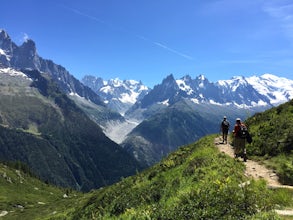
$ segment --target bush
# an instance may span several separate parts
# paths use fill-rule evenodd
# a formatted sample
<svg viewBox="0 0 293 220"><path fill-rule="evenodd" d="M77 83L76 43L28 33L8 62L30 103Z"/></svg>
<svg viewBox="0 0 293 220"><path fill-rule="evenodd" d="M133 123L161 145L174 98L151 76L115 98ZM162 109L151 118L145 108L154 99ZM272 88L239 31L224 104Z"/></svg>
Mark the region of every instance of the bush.
<svg viewBox="0 0 293 220"><path fill-rule="evenodd" d="M279 177L280 181L284 184L291 185L293 185L293 162L291 163L287 162L287 163L282 164L281 169L279 173Z"/></svg>
<svg viewBox="0 0 293 220"><path fill-rule="evenodd" d="M153 212L152 219L244 219L248 216L253 216L260 211L265 212L272 209L274 205L269 202L270 193L266 188L264 183L251 182L251 183L241 187L237 184L229 179L218 180L210 184L205 184L205 185L192 190L180 196L178 204L168 207L160 207L155 210L161 210L154 213Z"/></svg>

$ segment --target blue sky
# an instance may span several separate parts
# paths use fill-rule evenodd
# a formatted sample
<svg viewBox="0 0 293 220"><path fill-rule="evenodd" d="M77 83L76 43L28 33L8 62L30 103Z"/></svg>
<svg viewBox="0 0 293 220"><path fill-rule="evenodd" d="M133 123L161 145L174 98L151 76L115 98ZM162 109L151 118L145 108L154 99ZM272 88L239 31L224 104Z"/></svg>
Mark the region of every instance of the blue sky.
<svg viewBox="0 0 293 220"><path fill-rule="evenodd" d="M159 84L167 75L172 73L177 79L189 74L194 78L200 74L204 74L210 81L214 82L220 79L227 79L237 75L249 76L270 73L283 77L293 79L293 0L138 0L11 0L1 1L0 28L6 30L16 44L21 45L25 39L29 38L35 41L38 54L45 59L50 59L63 66L79 80L86 74L99 76L105 79L115 78L140 80L149 87Z"/></svg>

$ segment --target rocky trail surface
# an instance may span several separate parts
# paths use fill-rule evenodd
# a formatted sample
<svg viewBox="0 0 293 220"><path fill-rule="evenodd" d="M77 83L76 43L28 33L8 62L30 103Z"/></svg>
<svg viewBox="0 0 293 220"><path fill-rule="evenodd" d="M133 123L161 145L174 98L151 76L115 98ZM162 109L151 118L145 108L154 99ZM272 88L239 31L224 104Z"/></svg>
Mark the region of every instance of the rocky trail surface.
<svg viewBox="0 0 293 220"><path fill-rule="evenodd" d="M269 169L263 165L255 161L251 160L248 158L246 162L244 163L246 167L245 174L246 176L251 177L255 179L263 179L266 181L269 188L288 188L293 190L293 186L284 185L279 182L278 177L274 170ZM219 151L228 155L234 158L234 151L232 145L229 144L229 140L227 144L223 144L222 142L222 138L218 136L215 140L215 145L219 150ZM281 215L286 215L293 216L293 211L292 209L290 210L276 210L277 213Z"/></svg>

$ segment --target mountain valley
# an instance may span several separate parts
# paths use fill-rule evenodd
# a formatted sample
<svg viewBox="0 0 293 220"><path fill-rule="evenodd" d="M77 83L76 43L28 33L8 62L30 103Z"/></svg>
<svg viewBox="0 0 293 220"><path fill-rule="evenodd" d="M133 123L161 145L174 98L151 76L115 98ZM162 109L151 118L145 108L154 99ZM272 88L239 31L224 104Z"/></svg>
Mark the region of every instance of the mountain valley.
<svg viewBox="0 0 293 220"><path fill-rule="evenodd" d="M270 74L259 76L245 77L239 76L213 83L201 74L194 79L188 75L176 80L171 73L159 84L150 89L141 82L130 80L111 79L106 81L99 77L88 75L80 81L70 74L65 68L39 56L35 44L32 40L28 40L20 46L16 45L5 31L0 30L0 66L2 80L1 84L1 101L3 107L0 112L0 122L4 130L14 129L27 139L26 135L33 139L38 138L36 144L44 134L48 139L46 143L52 150L52 155L59 155L59 144L63 145L61 151L71 154L76 159L70 160L62 159L63 166L68 168L71 172L79 168L81 161L85 161L90 154L95 162L87 161L78 173L74 173L64 182L51 177L51 181L63 186L72 186L86 190L117 181L120 177L132 174L137 168L148 167L159 162L163 158L180 147L195 142L206 135L219 132L219 124L225 114L233 127L234 118L240 117L244 119L284 102L288 101L293 98L293 81ZM94 171L97 166L112 172L115 177L111 176L106 177L114 180L109 182L100 176L101 181L97 184L87 180L87 175L93 177L93 173L81 174L90 165ZM111 158L116 151L120 152L118 158L130 157L124 171L120 172L118 168L113 167ZM93 155L89 153L95 151L94 142L103 149L107 148L106 157ZM11 159L29 163L29 159L19 155L16 159L8 148L10 157L3 153L3 159ZM84 189L81 179L91 182ZM95 164L98 160L107 161L105 168L101 163ZM75 146L76 143L79 147L75 149L69 145ZM117 159L123 164L124 159ZM23 76L12 76L17 73ZM41 174L36 173L44 178L45 174ZM83 122L75 121L81 118ZM51 156L41 161L49 160ZM8 135L15 135L14 131ZM47 165L43 167L53 167Z"/></svg>
<svg viewBox="0 0 293 220"><path fill-rule="evenodd" d="M37 175L44 181L65 187L69 187L85 191L107 185L118 181L121 177L131 175L140 167L134 158L129 155L118 145L105 136L100 127L95 123L70 99L63 93L59 89L56 84L52 81L48 75L43 74L36 70L29 70L17 71L10 68L0 70L0 77L1 81L0 88L1 95L0 104L1 111L0 118L0 161L20 161L28 165L36 175Z"/></svg>

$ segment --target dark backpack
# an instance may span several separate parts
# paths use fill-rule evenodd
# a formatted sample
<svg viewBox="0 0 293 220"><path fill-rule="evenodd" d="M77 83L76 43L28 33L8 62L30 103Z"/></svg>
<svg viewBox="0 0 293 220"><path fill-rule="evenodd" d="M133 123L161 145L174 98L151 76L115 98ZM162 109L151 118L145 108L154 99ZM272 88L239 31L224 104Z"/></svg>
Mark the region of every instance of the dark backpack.
<svg viewBox="0 0 293 220"><path fill-rule="evenodd" d="M228 131L229 127L229 122L225 120L222 122L222 127L223 129L227 129Z"/></svg>
<svg viewBox="0 0 293 220"><path fill-rule="evenodd" d="M248 134L246 138L247 143L249 143L249 144L253 142L251 141L253 141L251 136L248 132Z"/></svg>
<svg viewBox="0 0 293 220"><path fill-rule="evenodd" d="M244 139L247 138L248 134L249 135L247 127L243 124L242 124L238 126L240 127L240 128L238 132L237 136Z"/></svg>

